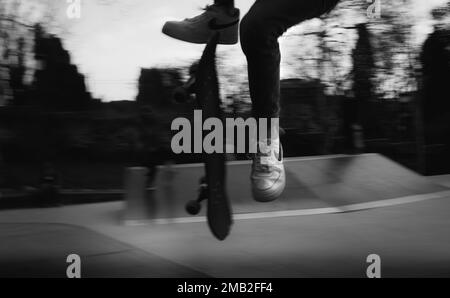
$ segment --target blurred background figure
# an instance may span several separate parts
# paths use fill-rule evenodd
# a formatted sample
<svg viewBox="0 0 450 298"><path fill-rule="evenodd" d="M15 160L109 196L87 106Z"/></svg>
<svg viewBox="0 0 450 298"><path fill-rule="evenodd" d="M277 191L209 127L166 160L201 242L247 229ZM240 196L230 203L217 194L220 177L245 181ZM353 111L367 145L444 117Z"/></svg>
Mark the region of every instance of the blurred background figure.
<svg viewBox="0 0 450 298"><path fill-rule="evenodd" d="M163 193L162 197L164 201L164 208L166 211L165 217L170 220L171 218L175 218L175 202L176 204L174 193L176 186L174 182L176 175L176 171L173 166L174 164L173 160L169 160L162 166L160 174L161 176L162 185L160 186Z"/></svg>
<svg viewBox="0 0 450 298"><path fill-rule="evenodd" d="M45 207L49 207L60 206L62 203L60 193L60 176L54 166L51 162L44 162L40 179L39 187L37 193L38 206Z"/></svg>

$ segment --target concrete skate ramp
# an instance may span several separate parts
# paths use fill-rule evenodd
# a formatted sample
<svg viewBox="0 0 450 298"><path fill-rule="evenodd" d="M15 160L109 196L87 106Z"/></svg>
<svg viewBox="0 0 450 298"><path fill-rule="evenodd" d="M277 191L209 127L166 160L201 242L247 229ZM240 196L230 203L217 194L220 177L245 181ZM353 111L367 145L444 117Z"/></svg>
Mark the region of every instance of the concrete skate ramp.
<svg viewBox="0 0 450 298"><path fill-rule="evenodd" d="M68 264L66 260L68 255L77 254L81 257L81 277L126 277L169 277L203 278L208 276L204 274L118 241L103 235L84 228L60 224L0 224L0 278L25 277L46 277L65 278Z"/></svg>
<svg viewBox="0 0 450 298"><path fill-rule="evenodd" d="M233 205L234 214L324 208L346 206L360 203L380 201L411 196L441 192L450 189L435 184L426 178L378 154L348 155L286 159L287 183L286 189L283 195L279 200L269 203L257 203L251 197L250 178L251 162L229 162L227 169L227 185L228 195ZM156 182L157 188L154 195L156 218L188 217L184 209L185 202L197 198L198 181L204 174L203 164L174 166L171 170L171 174L167 176L166 169L162 167ZM200 216L205 214L204 207Z"/></svg>

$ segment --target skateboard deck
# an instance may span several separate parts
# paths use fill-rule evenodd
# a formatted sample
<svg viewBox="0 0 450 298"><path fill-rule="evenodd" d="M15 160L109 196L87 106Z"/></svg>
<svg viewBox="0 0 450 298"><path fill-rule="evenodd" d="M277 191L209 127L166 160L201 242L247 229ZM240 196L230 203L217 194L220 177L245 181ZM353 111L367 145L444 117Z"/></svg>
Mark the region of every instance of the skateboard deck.
<svg viewBox="0 0 450 298"><path fill-rule="evenodd" d="M200 202L206 200L207 202L207 219L209 227L213 235L219 240L223 240L229 235L232 223L232 213L226 190L226 158L224 153L213 153L211 154L203 153L203 159L205 167L205 176L201 182L199 198L195 201L189 202L186 207L187 211L191 214L197 214L200 209ZM202 110L204 120L213 117L223 119L223 114L219 92L219 86L216 67L216 50L219 38L219 33L216 33L207 44L202 56L193 73L194 78L189 79L186 94L190 93L189 89L194 91L198 107Z"/></svg>

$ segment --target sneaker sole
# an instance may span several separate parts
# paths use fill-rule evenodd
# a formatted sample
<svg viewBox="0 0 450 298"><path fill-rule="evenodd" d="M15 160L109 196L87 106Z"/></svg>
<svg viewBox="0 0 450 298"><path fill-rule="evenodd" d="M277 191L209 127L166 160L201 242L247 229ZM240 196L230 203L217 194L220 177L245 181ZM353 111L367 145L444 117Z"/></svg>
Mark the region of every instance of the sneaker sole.
<svg viewBox="0 0 450 298"><path fill-rule="evenodd" d="M279 179L284 181L284 182L282 186L275 189L274 188L263 191L265 195L261 195L262 191L253 189L252 187L252 192L254 200L258 202L265 203L271 202L276 200L281 196L285 189L286 185L285 173L283 173L280 177Z"/></svg>
<svg viewBox="0 0 450 298"><path fill-rule="evenodd" d="M208 39L195 39L189 38L189 39L182 36L175 35L174 33L167 30L166 26L164 26L162 30L163 33L168 36L172 38L190 43L199 44L204 44L208 43L209 40L214 34L216 32L222 33L228 30L236 30L236 28L227 28L222 30L212 31ZM238 43L238 39L232 39L226 38L226 34L221 34L219 40L218 44L227 45L234 45ZM238 35L237 33L236 36Z"/></svg>

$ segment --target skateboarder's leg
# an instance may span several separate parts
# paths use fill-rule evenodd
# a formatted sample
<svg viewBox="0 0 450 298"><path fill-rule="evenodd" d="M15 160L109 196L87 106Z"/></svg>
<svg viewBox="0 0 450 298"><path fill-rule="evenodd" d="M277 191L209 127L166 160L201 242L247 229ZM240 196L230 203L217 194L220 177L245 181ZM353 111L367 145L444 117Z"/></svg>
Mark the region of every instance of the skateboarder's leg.
<svg viewBox="0 0 450 298"><path fill-rule="evenodd" d="M257 0L241 23L241 42L242 48L247 58L250 91L253 107L253 113L256 118L279 118L280 108L279 104L280 96L280 52L278 38L289 28L305 20L319 16L334 7L338 0ZM259 140L258 144L270 150L268 154L258 153L255 157L252 172L252 187L255 200L266 202L278 198L285 186L285 172L282 159L282 152L278 132L271 136L269 131L268 140Z"/></svg>
<svg viewBox="0 0 450 298"><path fill-rule="evenodd" d="M166 22L163 28L163 33L174 38L188 42L195 43L207 43L213 34L218 31L220 34L219 44L236 44L238 41L238 28L240 13L239 9L234 7L234 0L214 0L214 4L206 7L204 12L198 16L180 21L172 21Z"/></svg>
<svg viewBox="0 0 450 298"><path fill-rule="evenodd" d="M219 5L227 6L229 7L233 7L233 8L235 7L234 2L234 0L214 0L214 4Z"/></svg>
<svg viewBox="0 0 450 298"><path fill-rule="evenodd" d="M340 0L257 0L248 13L242 20L240 29L241 45L248 62L249 82L254 114L257 117L279 117L279 99L280 53L278 39L287 29L303 21L319 16L333 7Z"/></svg>

